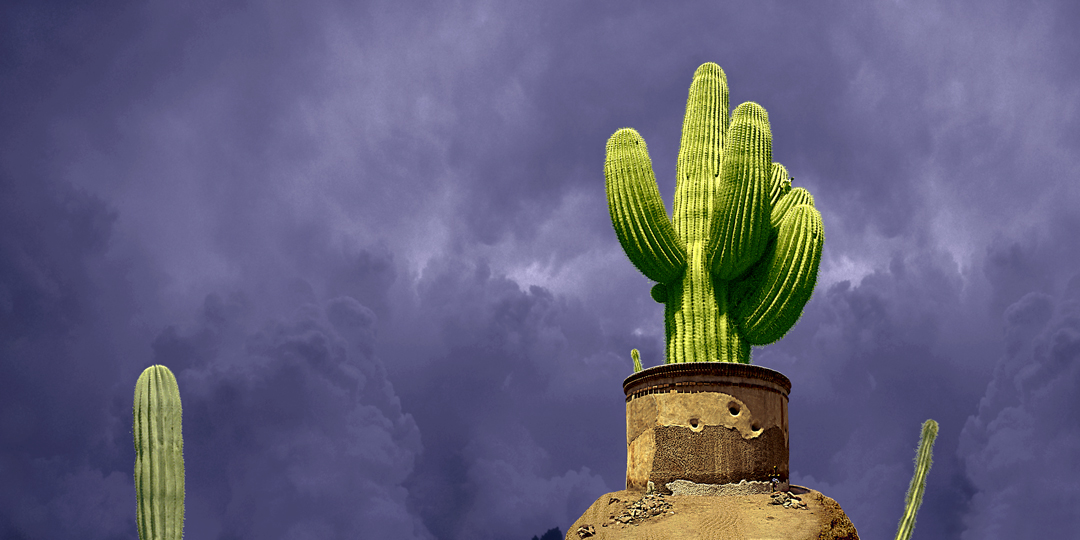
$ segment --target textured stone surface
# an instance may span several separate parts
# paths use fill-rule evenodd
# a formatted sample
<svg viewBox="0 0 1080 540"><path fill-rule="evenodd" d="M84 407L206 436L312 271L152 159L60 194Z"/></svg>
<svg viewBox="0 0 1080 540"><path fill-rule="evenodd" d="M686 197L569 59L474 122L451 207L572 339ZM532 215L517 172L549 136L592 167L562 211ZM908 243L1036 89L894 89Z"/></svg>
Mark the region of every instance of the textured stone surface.
<svg viewBox="0 0 1080 540"><path fill-rule="evenodd" d="M676 479L685 479L699 483L725 484L742 480L767 482L775 478L782 482L787 482L789 454L787 408L790 383L781 373L758 366L718 363L700 363L696 365L666 364L636 373L625 380L623 385L626 398L627 444L627 466L626 489L643 491L650 480L659 488Z"/></svg>
<svg viewBox="0 0 1080 540"><path fill-rule="evenodd" d="M770 428L754 439L744 439L733 430L720 426L706 426L698 432L679 426L663 426L655 428L654 434L657 451L652 464L649 479L659 486L681 478L694 478L697 483L725 484L747 478L762 481L769 479L773 471L772 466L777 463L787 463L788 455L783 433L777 428ZM786 470L778 469L780 475L786 477Z"/></svg>
<svg viewBox="0 0 1080 540"><path fill-rule="evenodd" d="M788 492L717 496L645 494L640 491L619 491L606 494L597 499L567 531L566 540L598 539L733 540L777 539L792 540L858 540L857 531L838 504L818 491L792 485Z"/></svg>
<svg viewBox="0 0 1080 540"><path fill-rule="evenodd" d="M786 482L788 475L788 444L782 396L778 394L746 395L747 401L720 392L702 392L693 394L677 393L646 395L634 399L627 404L627 489L643 489L649 480L660 486L677 479L690 479L696 482L722 484L742 480L768 481L775 476Z"/></svg>

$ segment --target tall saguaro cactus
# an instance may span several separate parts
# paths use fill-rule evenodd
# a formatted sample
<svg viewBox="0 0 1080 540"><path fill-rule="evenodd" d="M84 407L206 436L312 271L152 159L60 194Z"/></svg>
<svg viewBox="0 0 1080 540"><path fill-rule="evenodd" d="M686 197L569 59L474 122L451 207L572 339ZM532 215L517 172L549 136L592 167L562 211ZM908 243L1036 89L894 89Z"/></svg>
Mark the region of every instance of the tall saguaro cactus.
<svg viewBox="0 0 1080 540"><path fill-rule="evenodd" d="M728 118L728 88L723 70L715 63L705 63L696 70L689 94L677 164L677 178L672 219L666 214L644 140L633 128L618 129L607 142L605 168L606 189L612 222L621 244L632 263L651 280L658 282L651 291L653 299L665 305L666 363L715 361L750 363L750 345L764 345L780 339L797 321L814 288L824 238L822 221L808 190L794 188L784 166L772 162L770 128L766 111L755 102L742 103Z"/></svg>
<svg viewBox="0 0 1080 540"><path fill-rule="evenodd" d="M925 491L925 480L932 463L932 448L938 432L938 425L936 421L929 419L923 423L920 440L915 459L915 472L908 491L905 502L905 510L899 525L896 540L909 540L915 527L916 515L921 504L923 495Z"/></svg>
<svg viewBox="0 0 1080 540"><path fill-rule="evenodd" d="M184 479L183 445L181 429L182 407L176 378L168 368L162 365L154 365L143 371L136 384L133 409L133 427L136 456L134 478L137 494L137 523L140 540L181 540L184 518Z"/></svg>

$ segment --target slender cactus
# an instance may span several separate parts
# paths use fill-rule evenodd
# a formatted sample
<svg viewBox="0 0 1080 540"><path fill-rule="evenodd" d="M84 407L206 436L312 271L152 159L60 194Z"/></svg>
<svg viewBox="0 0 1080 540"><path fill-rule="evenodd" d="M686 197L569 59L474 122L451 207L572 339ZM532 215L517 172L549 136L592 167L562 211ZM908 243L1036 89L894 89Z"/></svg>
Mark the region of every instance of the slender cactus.
<svg viewBox="0 0 1080 540"><path fill-rule="evenodd" d="M643 370L641 363L638 349L632 349L631 354L633 360L634 372L635 373Z"/></svg>
<svg viewBox="0 0 1080 540"><path fill-rule="evenodd" d="M914 529L916 520L916 515L921 504L925 488L925 480L932 463L932 448L938 432L938 425L936 421L929 419L924 422L915 460L915 473L906 496L904 513L899 525L896 540L909 540Z"/></svg>
<svg viewBox="0 0 1080 540"><path fill-rule="evenodd" d="M136 456L134 478L137 494L137 519L138 533L141 540L178 540L182 538L184 519L184 472L182 430L181 425L182 413L181 402L176 378L168 368L162 365L154 365L143 371L136 384L133 409L133 427Z"/></svg>
<svg viewBox="0 0 1080 540"><path fill-rule="evenodd" d="M764 345L780 339L797 321L814 288L824 240L822 219L808 190L792 187L786 168L772 161L770 129L767 112L755 102L742 103L728 116L728 88L724 71L715 63L705 63L695 71L689 94L677 164L676 188L672 219L668 217L656 183L645 141L633 128L620 128L606 142L605 183L611 219L619 241L631 262L649 279L658 282L651 290L652 299L665 305L666 363L716 361L750 363L751 345Z"/></svg>

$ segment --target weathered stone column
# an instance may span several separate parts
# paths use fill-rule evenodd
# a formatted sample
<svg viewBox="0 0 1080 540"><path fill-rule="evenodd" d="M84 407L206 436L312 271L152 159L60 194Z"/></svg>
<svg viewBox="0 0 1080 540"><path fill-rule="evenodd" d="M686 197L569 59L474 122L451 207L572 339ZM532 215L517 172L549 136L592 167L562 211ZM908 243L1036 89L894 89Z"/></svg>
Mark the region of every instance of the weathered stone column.
<svg viewBox="0 0 1080 540"><path fill-rule="evenodd" d="M777 489L787 490L789 474L788 415L788 396L791 386L789 379L779 372L756 365L722 362L663 364L640 371L625 379L623 386L626 397L627 443L626 490L644 490L650 480L656 489L669 494L666 484L681 479L700 484L725 484L746 481L771 482L774 478L778 480Z"/></svg>

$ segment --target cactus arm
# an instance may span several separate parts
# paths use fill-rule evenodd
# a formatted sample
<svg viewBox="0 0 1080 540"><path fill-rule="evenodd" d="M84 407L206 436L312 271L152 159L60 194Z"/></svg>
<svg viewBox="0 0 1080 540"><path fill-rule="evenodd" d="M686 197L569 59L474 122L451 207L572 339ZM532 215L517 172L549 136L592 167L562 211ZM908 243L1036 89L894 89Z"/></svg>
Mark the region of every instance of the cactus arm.
<svg viewBox="0 0 1080 540"><path fill-rule="evenodd" d="M771 134L766 111L757 103L747 102L736 108L732 115L719 183L716 187L717 205L712 214L712 233L707 250L714 278L724 280L731 280L740 276L761 257L770 238L770 193L772 173L771 148Z"/></svg>
<svg viewBox="0 0 1080 540"><path fill-rule="evenodd" d="M916 515L921 504L923 495L925 491L925 480L932 463L932 448L938 432L938 425L936 421L929 419L923 423L920 441L915 458L915 473L909 487L905 501L905 510L899 525L896 540L909 540L914 529Z"/></svg>
<svg viewBox="0 0 1080 540"><path fill-rule="evenodd" d="M631 354L633 360L634 370L634 374L643 370L638 349L632 349Z"/></svg>
<svg viewBox="0 0 1080 540"><path fill-rule="evenodd" d="M744 338L752 345L765 345L780 339L791 328L801 315L804 306L811 296L816 280L824 238L820 212L808 205L797 205L788 212L780 222L774 246L763 261L752 270L743 281L753 285L744 289L749 291L747 296L737 301L735 315Z"/></svg>
<svg viewBox="0 0 1080 540"><path fill-rule="evenodd" d="M707 206L716 177L720 174L724 146L728 131L729 92L725 73L717 64L709 62L700 66L695 72L688 98L677 162L677 194L675 205L676 222L704 215L705 219L700 224L707 224L710 210Z"/></svg>
<svg viewBox="0 0 1080 540"><path fill-rule="evenodd" d="M133 429L136 454L134 477L137 494L137 524L139 537L143 540L181 540L183 531L185 496L182 430L181 426L182 414L181 401L175 376L166 366L156 365L145 369L137 380L133 408Z"/></svg>
<svg viewBox="0 0 1080 540"><path fill-rule="evenodd" d="M667 215L658 189L645 142L639 134L631 128L624 128L617 131L609 138L605 163L605 184L611 218L621 245L632 263L648 278L663 283L675 281L683 271L686 264L685 247Z"/></svg>

